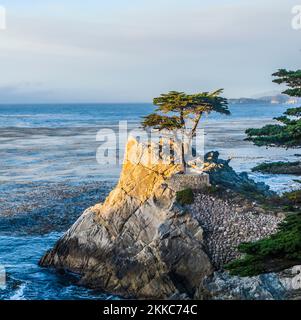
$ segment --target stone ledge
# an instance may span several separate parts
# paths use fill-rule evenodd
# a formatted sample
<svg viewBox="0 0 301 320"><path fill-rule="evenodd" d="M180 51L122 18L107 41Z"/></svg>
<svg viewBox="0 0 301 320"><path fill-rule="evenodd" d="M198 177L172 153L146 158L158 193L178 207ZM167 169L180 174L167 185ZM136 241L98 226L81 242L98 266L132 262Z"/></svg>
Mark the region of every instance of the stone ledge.
<svg viewBox="0 0 301 320"><path fill-rule="evenodd" d="M176 192L186 189L190 188L194 190L197 189L202 189L211 186L209 178L209 175L205 173L200 173L202 174L176 174L170 177L166 182L167 183L169 188L170 188Z"/></svg>

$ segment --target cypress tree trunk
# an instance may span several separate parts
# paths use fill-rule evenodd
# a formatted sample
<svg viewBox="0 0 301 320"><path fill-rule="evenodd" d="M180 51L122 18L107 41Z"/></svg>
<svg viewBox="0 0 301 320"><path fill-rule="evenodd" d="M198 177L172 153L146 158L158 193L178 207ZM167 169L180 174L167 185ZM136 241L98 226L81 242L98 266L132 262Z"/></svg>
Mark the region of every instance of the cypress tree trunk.
<svg viewBox="0 0 301 320"><path fill-rule="evenodd" d="M186 164L187 166L185 159L185 148L184 146L185 124L183 111L181 111L180 114L180 120L182 125L181 134L182 134L181 141L181 156L182 168L184 175L186 172Z"/></svg>
<svg viewBox="0 0 301 320"><path fill-rule="evenodd" d="M182 169L184 174L186 173L186 169L187 165L185 159L185 147L183 141L181 144L181 155Z"/></svg>

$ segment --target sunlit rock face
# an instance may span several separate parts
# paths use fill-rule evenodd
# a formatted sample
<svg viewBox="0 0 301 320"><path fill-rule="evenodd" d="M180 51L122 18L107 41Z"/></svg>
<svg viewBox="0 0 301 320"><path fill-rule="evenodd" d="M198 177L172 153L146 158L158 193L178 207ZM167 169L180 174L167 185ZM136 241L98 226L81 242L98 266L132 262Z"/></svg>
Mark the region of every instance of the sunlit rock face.
<svg viewBox="0 0 301 320"><path fill-rule="evenodd" d="M175 203L175 190L168 184L168 180L181 170L181 165L173 163L163 156L160 161L152 161L152 155L155 151L156 146L139 143L134 139L130 139L127 144L124 164L117 186L110 194L103 204L99 204L87 210L59 241L54 248L41 259L40 265L64 269L79 273L83 284L126 297L151 298L168 298L178 293L193 297L205 277L213 273L213 269L210 260L204 249L203 229L195 219L186 211Z"/></svg>

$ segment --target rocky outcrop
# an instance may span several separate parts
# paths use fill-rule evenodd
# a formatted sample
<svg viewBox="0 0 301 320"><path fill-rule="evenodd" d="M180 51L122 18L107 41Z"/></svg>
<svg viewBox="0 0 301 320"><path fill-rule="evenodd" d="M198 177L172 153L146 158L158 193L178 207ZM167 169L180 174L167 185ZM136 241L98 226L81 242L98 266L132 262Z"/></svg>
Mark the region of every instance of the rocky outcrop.
<svg viewBox="0 0 301 320"><path fill-rule="evenodd" d="M57 243L40 261L40 265L73 272L81 275L81 284L128 298L132 297L153 299L184 298L206 299L225 298L240 298L236 290L244 291L253 286L257 289L244 296L241 292L241 298L254 299L265 296L259 292L264 286L260 279L251 278L247 280L236 277L231 277L226 273L220 272L213 274L215 270L221 269L223 264L238 256L236 247L240 242L258 239L276 231L278 223L281 219L271 215L265 215L247 202L231 203L225 195L230 191L221 190L225 197L218 198L210 193L210 183L241 192L271 194L267 186L256 183L245 174L238 175L229 165L228 161L218 159L218 153L213 152L206 155L204 167L205 174L177 174L182 170L181 166L163 161L152 163L152 154L157 146L141 144L130 138L127 147L125 160L118 184L104 202L88 209ZM183 207L176 203L176 192L187 187L194 189L195 199L194 204ZM265 294L267 298L276 297Z"/></svg>
<svg viewBox="0 0 301 320"><path fill-rule="evenodd" d="M166 183L169 178L180 170L179 165L158 163L154 165L149 161L153 148L139 143L132 139L127 143L126 158L118 185L110 194L104 203L91 208L87 210L56 245L54 249L50 250L40 261L41 266L63 269L81 274L83 284L126 297L153 298L167 298L177 293L193 297L197 288L204 278L212 273L213 269L209 258L204 249L203 229L196 220L186 211L174 203L175 191Z"/></svg>
<svg viewBox="0 0 301 320"><path fill-rule="evenodd" d="M185 173L187 174L175 174L168 178L166 182L170 188L176 192L181 191L185 189L200 190L205 190L209 187L211 186L210 181L209 175L205 173L199 174L189 174Z"/></svg>
<svg viewBox="0 0 301 320"><path fill-rule="evenodd" d="M270 174L278 174L295 175L300 176L301 174L301 162L297 161L298 162L279 162L263 163L253 168L252 171Z"/></svg>
<svg viewBox="0 0 301 320"><path fill-rule="evenodd" d="M205 155L204 164L204 172L208 173L210 177L210 182L214 185L220 185L222 186L246 195L257 194L266 196L270 196L275 195L266 184L262 182L257 183L253 180L249 178L247 173L243 172L239 174L235 172L229 164L230 160L219 159L219 154L216 150L215 152L210 152Z"/></svg>
<svg viewBox="0 0 301 320"><path fill-rule="evenodd" d="M226 272L216 272L211 276L205 279L199 291L197 291L196 298L201 299L226 300L301 300L301 275L300 277L301 266L296 266L296 267L286 270L280 273L270 273L252 277L245 277L231 276Z"/></svg>

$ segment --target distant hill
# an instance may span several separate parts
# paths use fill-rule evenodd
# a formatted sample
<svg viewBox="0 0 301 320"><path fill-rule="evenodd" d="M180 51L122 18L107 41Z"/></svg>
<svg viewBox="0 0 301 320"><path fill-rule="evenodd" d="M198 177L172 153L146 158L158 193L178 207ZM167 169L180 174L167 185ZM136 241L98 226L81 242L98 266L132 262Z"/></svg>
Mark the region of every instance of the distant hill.
<svg viewBox="0 0 301 320"><path fill-rule="evenodd" d="M278 95L270 96L265 96L257 98L247 98L229 99L229 103L234 104L263 104L261 103L268 104L266 103L273 104L296 104L301 103L301 100L297 98L291 97L287 95L281 94L276 94Z"/></svg>

